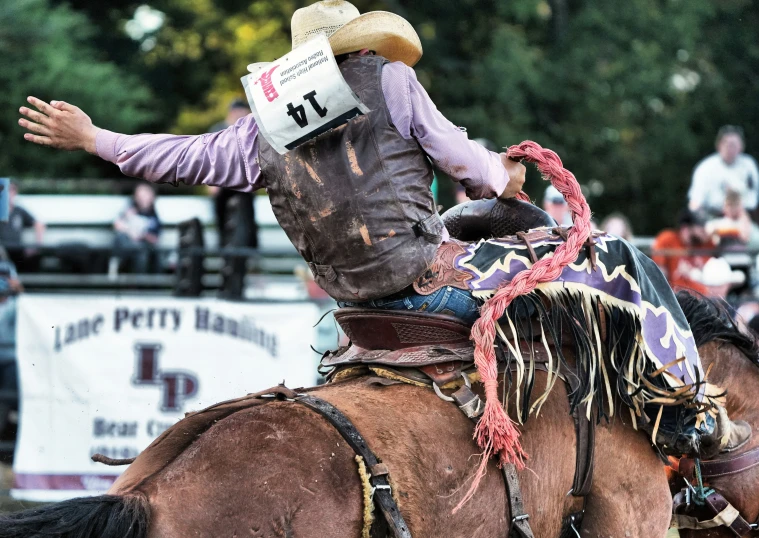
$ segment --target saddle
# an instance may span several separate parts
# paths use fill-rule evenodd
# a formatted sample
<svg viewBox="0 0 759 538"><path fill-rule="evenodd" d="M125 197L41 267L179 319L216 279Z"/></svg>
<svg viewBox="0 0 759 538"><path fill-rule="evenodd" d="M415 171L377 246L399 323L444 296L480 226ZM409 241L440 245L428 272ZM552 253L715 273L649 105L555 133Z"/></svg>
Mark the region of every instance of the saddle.
<svg viewBox="0 0 759 538"><path fill-rule="evenodd" d="M456 403L465 415L475 421L485 408L478 394L471 387L470 378L476 378L474 359L474 346L470 339L471 327L457 318L448 315L359 308L341 308L333 315L350 340L350 345L324 355L319 368L328 368L327 379L331 381L360 374L369 370L383 376L421 386L431 386L441 398ZM548 214L531 204L514 199L473 201L455 206L441 216L453 240L467 241L514 236L524 241L529 246L537 232L528 232L539 227L541 234L562 236L562 231ZM586 419L584 405L574 409L577 439L576 473L571 493L578 498L588 495L592 482L595 423ZM515 532L520 536L532 536L521 506L518 482L515 471L512 476L504 474L509 494ZM523 341L521 352L532 360L537 370L549 371L549 356L544 347ZM553 361L553 372L568 384L571 392L579 386L578 376L562 361ZM501 371L514 370L518 367L510 353L499 349ZM573 513L570 524L579 520ZM442 391L454 390L449 396Z"/></svg>

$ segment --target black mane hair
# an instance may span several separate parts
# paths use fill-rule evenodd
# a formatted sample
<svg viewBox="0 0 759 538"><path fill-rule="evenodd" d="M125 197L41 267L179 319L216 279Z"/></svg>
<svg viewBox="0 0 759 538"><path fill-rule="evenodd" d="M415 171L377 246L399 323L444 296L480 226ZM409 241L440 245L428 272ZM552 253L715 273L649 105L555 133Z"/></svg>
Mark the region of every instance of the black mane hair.
<svg viewBox="0 0 759 538"><path fill-rule="evenodd" d="M737 348L756 365L759 366L759 346L755 337L740 330L738 325L724 301L705 297L681 290L677 295L677 300L684 313L691 328L697 347L716 341L733 345Z"/></svg>

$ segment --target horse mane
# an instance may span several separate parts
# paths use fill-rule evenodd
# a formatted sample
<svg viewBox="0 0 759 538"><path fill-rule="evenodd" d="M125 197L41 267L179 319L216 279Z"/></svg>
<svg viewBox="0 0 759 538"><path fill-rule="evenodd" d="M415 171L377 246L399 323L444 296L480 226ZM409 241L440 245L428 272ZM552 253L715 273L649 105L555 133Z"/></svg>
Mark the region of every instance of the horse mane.
<svg viewBox="0 0 759 538"><path fill-rule="evenodd" d="M714 341L733 345L755 364L759 367L759 344L754 336L741 331L734 317L724 301L707 297L684 291L679 291L676 296L679 304L682 309L691 328L697 348Z"/></svg>

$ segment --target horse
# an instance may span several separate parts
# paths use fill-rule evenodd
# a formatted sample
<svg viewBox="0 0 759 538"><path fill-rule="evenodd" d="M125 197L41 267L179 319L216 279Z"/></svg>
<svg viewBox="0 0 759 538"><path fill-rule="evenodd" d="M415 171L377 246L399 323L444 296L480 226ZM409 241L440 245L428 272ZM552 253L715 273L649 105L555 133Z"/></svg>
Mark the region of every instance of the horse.
<svg viewBox="0 0 759 538"><path fill-rule="evenodd" d="M128 467L105 496L74 499L0 518L0 537L44 536L122 538L209 536L294 537L351 537L386 536L372 527L371 492L362 463L334 427L320 415L289 398L260 398L255 395L220 404L189 416L165 432ZM382 378L369 373L304 391L331 403L349 418L390 471L393 496L412 535L418 537L508 537L512 522L503 479L493 461L473 498L454 513L472 475L479 450L472 439L472 423L456 408L430 390ZM619 413L612 422L597 427L594 481L585 501L582 537L663 537L669 524L671 496L663 466L647 435L632 428L631 421ZM577 504L568 494L574 478L576 435L565 386L557 384L543 405L540 416L524 423L521 440L530 457L527 468L519 472L525 509L536 537L560 536L563 520ZM537 371L535 385L546 385L547 374ZM516 416L514 391L509 396L510 415ZM574 528L566 527L567 536L576 536Z"/></svg>
<svg viewBox="0 0 759 538"><path fill-rule="evenodd" d="M759 406L756 402L756 396L759 392L759 346L754 338L741 330L729 312L721 302L680 292L678 300L692 328L710 382L726 390L726 412L747 421L754 431L759 431ZM711 461L703 462L704 478L707 487L722 495L738 512L746 523L751 524L759 520L759 496L756 489L759 482L759 436L755 435L742 447L734 453L723 455ZM713 538L747 536L751 531L744 528L740 535L723 526L710 529L696 530L680 529L681 538ZM675 471L672 479L673 491L679 491L684 485L683 476ZM695 514L703 521L710 519L716 514L709 512ZM681 460L679 469L684 470L686 462L693 470L693 461Z"/></svg>
<svg viewBox="0 0 759 538"><path fill-rule="evenodd" d="M535 537L578 536L577 524L565 521L576 509L577 501L568 495L575 482L577 439L567 386L559 382L543 395L535 391L526 403L510 385L506 372L497 387L511 417L524 418L524 410L541 401L539 416L523 423L521 445L530 456L527 467L518 473L521 493L508 486L492 460L473 498L459 506L473 475L480 450L472 440L472 422L454 406L430 390L371 369L314 388L291 391L280 387L215 405L187 417L165 432L141 453L103 496L71 500L0 518L0 538L31 536L127 538L205 536L300 537L387 537L387 522L374 513L372 496L386 496L389 489L406 526L404 536L431 537L481 537L510 536L528 516ZM582 537L663 537L669 525L671 496L663 465L646 434L634 429L633 420L618 412L613 421L597 427L594 481L584 500ZM381 467L362 458L326 416L305 405L300 394L318 397L346 417L362 435L360 443L382 458ZM549 373L529 370L531 386L549 387ZM568 323L576 338L586 311ZM385 476L381 491L369 477ZM562 353L571 363L571 347ZM524 504L518 516L511 508ZM609 385L617 386L612 370Z"/></svg>

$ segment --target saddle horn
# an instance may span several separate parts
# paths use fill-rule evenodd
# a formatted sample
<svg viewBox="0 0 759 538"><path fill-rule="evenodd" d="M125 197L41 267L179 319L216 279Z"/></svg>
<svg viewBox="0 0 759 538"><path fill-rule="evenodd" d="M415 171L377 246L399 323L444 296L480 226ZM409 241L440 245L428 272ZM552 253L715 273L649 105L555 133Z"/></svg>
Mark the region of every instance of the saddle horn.
<svg viewBox="0 0 759 538"><path fill-rule="evenodd" d="M441 217L451 237L463 241L476 241L483 239L503 237L541 227L557 227L556 221L544 211L533 204L512 198L507 199L493 199L470 201L454 206L445 212Z"/></svg>

